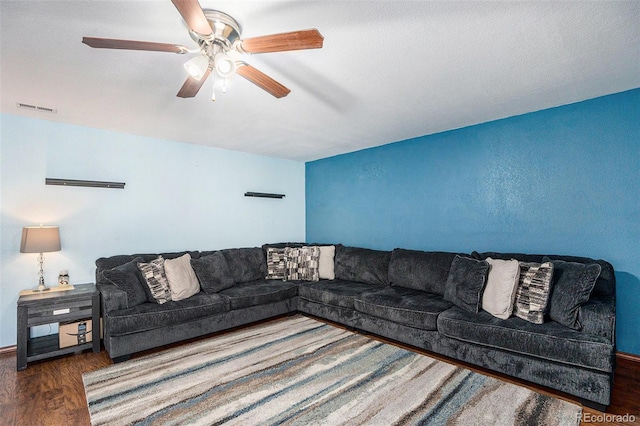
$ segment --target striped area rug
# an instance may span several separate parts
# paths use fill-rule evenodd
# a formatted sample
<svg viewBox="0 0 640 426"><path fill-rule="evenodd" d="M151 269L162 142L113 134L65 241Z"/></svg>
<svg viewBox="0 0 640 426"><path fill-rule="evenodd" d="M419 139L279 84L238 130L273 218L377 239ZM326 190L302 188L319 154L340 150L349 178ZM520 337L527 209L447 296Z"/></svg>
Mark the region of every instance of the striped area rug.
<svg viewBox="0 0 640 426"><path fill-rule="evenodd" d="M415 424L442 425L575 425L581 410L579 406L406 350L302 316L295 316L188 344L84 374L83 378L92 424L199 425L234 424L241 425L410 425Z"/></svg>

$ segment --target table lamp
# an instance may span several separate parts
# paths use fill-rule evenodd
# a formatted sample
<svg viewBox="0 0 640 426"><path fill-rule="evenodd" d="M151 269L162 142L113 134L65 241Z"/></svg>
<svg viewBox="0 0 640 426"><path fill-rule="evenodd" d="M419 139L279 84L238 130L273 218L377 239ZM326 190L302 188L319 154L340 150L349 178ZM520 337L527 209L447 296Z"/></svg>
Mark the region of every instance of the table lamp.
<svg viewBox="0 0 640 426"><path fill-rule="evenodd" d="M22 253L39 253L38 259L39 265L39 282L38 287L33 291L46 291L50 289L44 285L44 276L43 267L44 257L43 253L50 252L60 251L61 247L59 231L59 227L55 226L41 226L39 227L23 227L20 251Z"/></svg>

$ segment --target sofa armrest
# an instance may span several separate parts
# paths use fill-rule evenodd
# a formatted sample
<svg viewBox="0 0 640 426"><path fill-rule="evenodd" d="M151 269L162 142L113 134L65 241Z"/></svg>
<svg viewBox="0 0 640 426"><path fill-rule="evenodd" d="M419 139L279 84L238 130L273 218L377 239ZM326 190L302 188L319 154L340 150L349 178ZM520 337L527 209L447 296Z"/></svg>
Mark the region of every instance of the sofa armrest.
<svg viewBox="0 0 640 426"><path fill-rule="evenodd" d="M128 308L127 295L125 291L117 288L114 284L102 281L97 286L101 294L103 314L104 315L109 312L120 310Z"/></svg>
<svg viewBox="0 0 640 426"><path fill-rule="evenodd" d="M613 344L615 344L615 298L608 296L600 296L602 297L593 298L583 305L581 307L579 311L579 320L582 325L582 332L596 335L604 337Z"/></svg>

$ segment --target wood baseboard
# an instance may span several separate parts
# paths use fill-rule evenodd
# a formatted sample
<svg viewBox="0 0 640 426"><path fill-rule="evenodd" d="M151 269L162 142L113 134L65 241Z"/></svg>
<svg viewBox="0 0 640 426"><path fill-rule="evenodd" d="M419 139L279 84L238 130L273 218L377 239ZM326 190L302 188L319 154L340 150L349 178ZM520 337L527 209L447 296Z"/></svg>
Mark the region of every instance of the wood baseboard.
<svg viewBox="0 0 640 426"><path fill-rule="evenodd" d="M0 354L8 353L17 351L17 346L15 345L11 346L3 347L0 347Z"/></svg>
<svg viewBox="0 0 640 426"><path fill-rule="evenodd" d="M620 359L621 359L638 363L640 363L640 355L637 355L628 353L620 352L616 352L616 357Z"/></svg>
<svg viewBox="0 0 640 426"><path fill-rule="evenodd" d="M616 357L620 359L637 363L640 363L640 355L638 355L622 352L616 352ZM14 346L0 347L0 354L15 352L17 351L17 345L12 345Z"/></svg>

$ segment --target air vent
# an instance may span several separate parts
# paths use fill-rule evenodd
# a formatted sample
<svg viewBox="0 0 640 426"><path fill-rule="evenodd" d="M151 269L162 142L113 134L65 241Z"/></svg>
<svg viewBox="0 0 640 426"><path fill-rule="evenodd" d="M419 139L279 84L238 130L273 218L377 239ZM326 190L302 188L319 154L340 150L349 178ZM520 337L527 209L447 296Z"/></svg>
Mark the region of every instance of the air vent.
<svg viewBox="0 0 640 426"><path fill-rule="evenodd" d="M34 105L30 104L22 103L18 103L16 104L18 108L27 109L35 111L45 112L54 114L57 113L57 109L48 107Z"/></svg>

